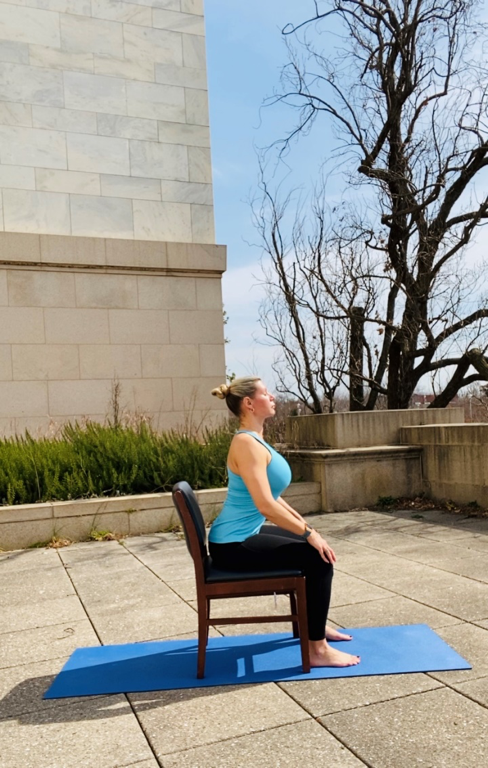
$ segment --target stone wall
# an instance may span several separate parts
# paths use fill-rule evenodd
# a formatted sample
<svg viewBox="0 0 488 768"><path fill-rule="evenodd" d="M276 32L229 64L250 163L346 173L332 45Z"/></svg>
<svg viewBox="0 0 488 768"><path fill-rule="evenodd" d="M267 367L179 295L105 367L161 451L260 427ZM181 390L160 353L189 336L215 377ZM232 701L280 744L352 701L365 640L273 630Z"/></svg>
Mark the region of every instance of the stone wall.
<svg viewBox="0 0 488 768"><path fill-rule="evenodd" d="M0 0L0 179L4 231L205 243L215 242L214 232L203 9L202 0L138 0L137 4L117 0Z"/></svg>
<svg viewBox="0 0 488 768"><path fill-rule="evenodd" d="M114 380L121 382L121 406L149 415L159 429L224 419L226 407L208 394L225 376L221 281L225 265L225 248L215 245L203 10L203 0L17 0L0 1L0 437L28 429L44 432L49 425L84 417L101 420L109 411Z"/></svg>
<svg viewBox="0 0 488 768"><path fill-rule="evenodd" d="M401 430L402 441L410 446L418 446L422 448L422 464L423 490L434 498L452 500L459 504L467 504L474 502L488 509L488 424L470 424L448 424L441 426L406 427Z"/></svg>

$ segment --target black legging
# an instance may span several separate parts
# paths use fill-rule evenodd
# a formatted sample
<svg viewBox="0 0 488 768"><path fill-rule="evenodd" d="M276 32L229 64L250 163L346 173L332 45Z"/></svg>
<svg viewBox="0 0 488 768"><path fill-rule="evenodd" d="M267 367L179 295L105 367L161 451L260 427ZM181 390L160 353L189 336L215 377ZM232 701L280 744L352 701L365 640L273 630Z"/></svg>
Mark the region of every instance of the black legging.
<svg viewBox="0 0 488 768"><path fill-rule="evenodd" d="M302 570L306 578L306 589L309 639L315 641L325 639L325 629L330 600L333 571L333 566L323 560L318 551L300 536L274 526L264 525L258 534L250 537L244 541L221 544L209 542L210 555L217 569L236 571L271 570L286 568Z"/></svg>

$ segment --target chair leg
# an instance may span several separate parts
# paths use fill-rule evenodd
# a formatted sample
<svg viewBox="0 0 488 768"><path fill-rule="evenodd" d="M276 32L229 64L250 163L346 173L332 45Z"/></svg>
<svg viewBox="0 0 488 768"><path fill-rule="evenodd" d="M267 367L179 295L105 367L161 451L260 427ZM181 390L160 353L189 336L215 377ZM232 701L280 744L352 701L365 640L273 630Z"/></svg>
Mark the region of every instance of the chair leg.
<svg viewBox="0 0 488 768"><path fill-rule="evenodd" d="M210 618L210 599L206 598L206 616L207 620L206 633L206 645L208 645L209 634L209 630L210 626L208 622Z"/></svg>
<svg viewBox="0 0 488 768"><path fill-rule="evenodd" d="M290 598L290 612L295 615L297 615L297 605L295 591L291 591L289 596ZM300 635L299 630L299 625L298 621L293 621L293 637L297 639Z"/></svg>
<svg viewBox="0 0 488 768"><path fill-rule="evenodd" d="M204 679L206 650L208 630L205 614L200 609L199 613L198 628L198 646L197 669L197 679Z"/></svg>
<svg viewBox="0 0 488 768"><path fill-rule="evenodd" d="M298 613L298 617L300 632L300 639L303 673L310 673L309 636L308 631L308 623L305 586L305 579L299 579L297 585L297 592L296 590Z"/></svg>

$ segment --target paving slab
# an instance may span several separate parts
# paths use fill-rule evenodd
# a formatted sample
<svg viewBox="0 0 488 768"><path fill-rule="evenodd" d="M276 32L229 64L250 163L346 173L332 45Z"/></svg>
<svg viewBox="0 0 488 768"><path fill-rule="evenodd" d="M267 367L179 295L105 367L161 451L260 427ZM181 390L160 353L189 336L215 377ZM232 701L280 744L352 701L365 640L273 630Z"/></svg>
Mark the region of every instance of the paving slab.
<svg viewBox="0 0 488 768"><path fill-rule="evenodd" d="M96 646L100 644L90 622L86 619L82 621L72 622L16 632L5 633L0 635L0 669L7 668L29 663L64 657L71 654L76 648L84 646Z"/></svg>
<svg viewBox="0 0 488 768"><path fill-rule="evenodd" d="M438 634L453 648L465 658L472 666L472 670L455 670L444 672L437 672L429 673L433 678L449 684L488 676L488 630L474 625L466 624L461 624L455 626L439 628Z"/></svg>
<svg viewBox="0 0 488 768"><path fill-rule="evenodd" d="M125 696L117 696L92 698L69 703L64 706L55 707L13 718L2 723L2 740L1 744L2 768L80 768L123 768L154 757L152 752Z"/></svg>
<svg viewBox="0 0 488 768"><path fill-rule="evenodd" d="M179 604L171 603L170 605L150 606L139 605L133 608L120 607L116 610L112 610L100 613L88 609L91 620L103 644L121 644L166 639L176 635L185 634L196 630L198 622L197 613L181 600Z"/></svg>
<svg viewBox="0 0 488 768"><path fill-rule="evenodd" d="M414 765L421 765L427 768L471 768L485 765L488 752L488 711L460 694L448 689L438 689L320 718L326 728L370 766L377 768L410 768Z"/></svg>
<svg viewBox="0 0 488 768"><path fill-rule="evenodd" d="M427 624L433 629L459 623L459 619L446 612L442 612L418 602L398 595L390 598L365 602L341 607L331 607L329 614L332 620L344 627L365 627L412 624Z"/></svg>
<svg viewBox="0 0 488 768"><path fill-rule="evenodd" d="M0 554L0 574L4 574L8 572L36 569L59 565L59 557L58 550L42 548L43 549L21 550L17 550L4 554Z"/></svg>
<svg viewBox="0 0 488 768"><path fill-rule="evenodd" d="M129 600L138 600L141 606L161 606L173 604L180 605L182 600L167 586L143 567L136 563L135 567L123 571L92 574L88 572L71 572L73 582L80 597L88 608L99 606L107 609L115 608Z"/></svg>
<svg viewBox="0 0 488 768"><path fill-rule="evenodd" d="M0 607L34 603L45 600L50 600L75 594L75 591L65 570L58 560L58 565L39 569L32 569L17 571L12 573L0 571Z"/></svg>
<svg viewBox="0 0 488 768"><path fill-rule="evenodd" d="M45 662L37 662L18 666L2 670L0 677L0 721L20 716L24 716L30 713L37 713L55 706L65 706L73 700L67 699L42 699L43 696L69 657L68 656L49 660Z"/></svg>
<svg viewBox="0 0 488 768"><path fill-rule="evenodd" d="M327 684L322 680L298 681L279 683L281 688L314 717L320 717L326 715L364 707L375 703L388 701L433 689L443 687L442 683L432 679L423 673L413 674L384 675L372 677L340 678L326 680ZM342 647L347 650L346 642Z"/></svg>
<svg viewBox="0 0 488 768"><path fill-rule="evenodd" d="M383 599L392 597L392 592L386 589L372 585L365 580L347 574L336 567L335 569L332 590L331 603L331 607L345 606L372 600Z"/></svg>
<svg viewBox="0 0 488 768"><path fill-rule="evenodd" d="M337 768L364 768L364 763L315 721L310 720L266 730L239 738L230 738L202 747L190 749L188 751L164 756L163 768L258 768L297 768L303 766L333 766Z"/></svg>
<svg viewBox="0 0 488 768"><path fill-rule="evenodd" d="M450 684L455 690L459 692L488 709L488 676L465 682L456 683L456 682Z"/></svg>
<svg viewBox="0 0 488 768"><path fill-rule="evenodd" d="M165 582L169 588L170 588L181 598L186 601L196 601L197 598L195 578L181 579L166 579Z"/></svg>
<svg viewBox="0 0 488 768"><path fill-rule="evenodd" d="M0 626L0 635L4 633L37 628L61 623L83 621L86 617L86 613L77 595L48 600L44 600L32 603L21 603L8 606Z"/></svg>
<svg viewBox="0 0 488 768"><path fill-rule="evenodd" d="M129 694L129 698L157 757L166 765L166 755L240 736L308 719L309 715L275 684L233 686L167 691L157 693Z"/></svg>

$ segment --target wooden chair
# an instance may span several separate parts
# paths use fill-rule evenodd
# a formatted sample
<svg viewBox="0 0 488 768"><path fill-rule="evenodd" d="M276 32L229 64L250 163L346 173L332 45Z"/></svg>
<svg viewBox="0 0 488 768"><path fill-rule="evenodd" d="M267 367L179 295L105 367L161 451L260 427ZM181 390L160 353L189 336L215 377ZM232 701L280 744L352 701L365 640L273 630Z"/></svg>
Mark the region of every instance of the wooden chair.
<svg viewBox="0 0 488 768"><path fill-rule="evenodd" d="M197 679L204 678L206 649L208 641L209 627L230 624L244 624L268 622L291 621L293 626L293 637L300 638L302 665L305 674L310 671L305 583L305 578L301 571L294 569L252 572L221 571L215 568L207 551L205 526L202 514L195 495L188 483L183 481L176 484L173 488L173 500L182 524L187 546L194 562L196 581L198 612L198 642ZM274 593L290 595L290 613L285 615L271 615L251 617L235 617L212 619L210 615L210 600L215 599L264 595L270 595Z"/></svg>

